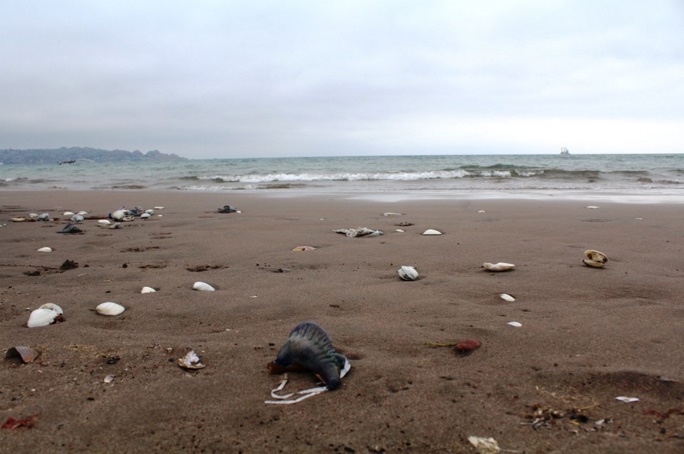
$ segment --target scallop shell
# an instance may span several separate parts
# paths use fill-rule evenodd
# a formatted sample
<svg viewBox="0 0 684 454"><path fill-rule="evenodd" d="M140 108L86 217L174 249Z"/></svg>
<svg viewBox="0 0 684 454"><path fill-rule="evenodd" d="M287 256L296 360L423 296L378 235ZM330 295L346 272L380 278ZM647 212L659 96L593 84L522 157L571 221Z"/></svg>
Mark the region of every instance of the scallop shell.
<svg viewBox="0 0 684 454"><path fill-rule="evenodd" d="M488 262L484 262L482 266L485 270L492 271L496 271L496 272L512 270L515 266L514 264L502 262L497 262L499 263L493 264Z"/></svg>
<svg viewBox="0 0 684 454"><path fill-rule="evenodd" d="M503 293L499 295L503 300L510 302L514 302L515 300L515 298L509 294Z"/></svg>
<svg viewBox="0 0 684 454"><path fill-rule="evenodd" d="M42 247L37 250L39 252L51 252L53 251L52 248L48 247Z"/></svg>
<svg viewBox="0 0 684 454"><path fill-rule="evenodd" d="M585 250L584 253L585 258L583 262L585 265L596 268L601 268L607 263L608 259L606 255L599 251L595 250Z"/></svg>
<svg viewBox="0 0 684 454"><path fill-rule="evenodd" d="M45 326L58 322L63 321L62 312L61 308L59 306L48 303L33 311L30 315L27 325L30 328ZM53 306L59 310L52 309L51 306Z"/></svg>
<svg viewBox="0 0 684 454"><path fill-rule="evenodd" d="M418 279L419 275L415 267L411 266L401 266L401 268L397 270L399 276L401 280L408 281L414 281Z"/></svg>
<svg viewBox="0 0 684 454"><path fill-rule="evenodd" d="M340 385L341 379L350 367L348 360L342 355L336 352L332 345L332 341L326 332L320 326L313 322L305 322L296 326L290 333L286 341L280 350L275 360L269 364L269 370L273 373L281 372L291 365L300 366L317 373L323 380L329 390L335 389Z"/></svg>
<svg viewBox="0 0 684 454"><path fill-rule="evenodd" d="M113 316L121 314L125 311L125 307L117 303L113 302L106 302L99 304L96 308L96 312L101 315Z"/></svg>
<svg viewBox="0 0 684 454"><path fill-rule="evenodd" d="M141 291L141 293L145 294L148 293L152 293L156 292L156 289L153 288L148 286L144 286Z"/></svg>
<svg viewBox="0 0 684 454"><path fill-rule="evenodd" d="M199 281L198 281L193 284L193 288L194 290L203 291L215 291L214 287L206 283Z"/></svg>
<svg viewBox="0 0 684 454"><path fill-rule="evenodd" d="M434 229L427 229L421 234L424 235L430 236L433 235L442 235L442 232L439 231Z"/></svg>
<svg viewBox="0 0 684 454"><path fill-rule="evenodd" d="M185 357L177 359L179 366L186 369L195 370L201 369L206 366L200 362L201 358L192 350L187 353Z"/></svg>

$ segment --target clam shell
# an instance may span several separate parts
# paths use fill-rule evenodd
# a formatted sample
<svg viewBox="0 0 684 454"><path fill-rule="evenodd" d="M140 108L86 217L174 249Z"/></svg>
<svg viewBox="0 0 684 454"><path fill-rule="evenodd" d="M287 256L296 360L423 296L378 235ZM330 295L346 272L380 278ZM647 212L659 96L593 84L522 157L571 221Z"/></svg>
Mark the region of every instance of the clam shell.
<svg viewBox="0 0 684 454"><path fill-rule="evenodd" d="M503 300L510 302L514 302L515 300L515 298L509 294L503 293L499 295Z"/></svg>
<svg viewBox="0 0 684 454"><path fill-rule="evenodd" d="M65 211L63 214L63 216L71 216L75 215L75 213L71 211Z"/></svg>
<svg viewBox="0 0 684 454"><path fill-rule="evenodd" d="M110 214L110 218L118 221L122 221L123 220L125 216L125 212L122 210L117 210L111 213Z"/></svg>
<svg viewBox="0 0 684 454"><path fill-rule="evenodd" d="M98 223L102 225L109 225L112 223L109 220L105 219L102 219L98 220Z"/></svg>
<svg viewBox="0 0 684 454"><path fill-rule="evenodd" d="M194 290L203 291L215 291L214 287L206 283L199 281L198 281L193 284L193 288Z"/></svg>
<svg viewBox="0 0 684 454"><path fill-rule="evenodd" d="M157 210L162 210L165 208L162 206L155 206L154 209Z"/></svg>
<svg viewBox="0 0 684 454"><path fill-rule="evenodd" d="M49 308L41 307L31 312L27 325L30 328L46 326L57 322L61 320L62 315L58 312Z"/></svg>
<svg viewBox="0 0 684 454"><path fill-rule="evenodd" d="M585 250L584 253L585 258L583 262L585 265L596 268L601 268L607 263L608 259L606 255L599 251L595 250Z"/></svg>
<svg viewBox="0 0 684 454"><path fill-rule="evenodd" d="M496 271L496 272L512 270L515 266L514 264L502 262L497 262L499 263L493 264L488 262L484 262L482 266L485 270L492 271Z"/></svg>
<svg viewBox="0 0 684 454"><path fill-rule="evenodd" d="M121 314L125 311L125 307L117 303L113 302L106 302L99 304L96 308L96 312L101 315L113 316Z"/></svg>
<svg viewBox="0 0 684 454"><path fill-rule="evenodd" d="M144 286L141 291L141 293L145 294L148 293L153 293L157 291L154 288L146 286Z"/></svg>
<svg viewBox="0 0 684 454"><path fill-rule="evenodd" d="M430 236L433 235L442 235L442 232L439 231L434 229L427 229L421 234L424 235Z"/></svg>
<svg viewBox="0 0 684 454"><path fill-rule="evenodd" d="M192 350L187 353L185 357L177 359L179 366L186 369L195 370L201 369L206 366L200 362L201 358Z"/></svg>
<svg viewBox="0 0 684 454"><path fill-rule="evenodd" d="M39 252L51 252L53 251L52 248L48 247L42 247L36 250Z"/></svg>
<svg viewBox="0 0 684 454"><path fill-rule="evenodd" d="M16 346L11 348L6 351L5 358L21 357L22 362L27 363L33 362L39 355L40 357L40 352L36 351L29 347L25 346Z"/></svg>
<svg viewBox="0 0 684 454"><path fill-rule="evenodd" d="M512 321L507 323L508 325L519 328L520 327L522 327L522 324L520 322L514 321Z"/></svg>
<svg viewBox="0 0 684 454"><path fill-rule="evenodd" d="M40 306L41 309L50 309L58 313L59 315L63 315L63 311L61 307L53 303L46 303Z"/></svg>
<svg viewBox="0 0 684 454"><path fill-rule="evenodd" d="M399 276L401 280L410 281L415 281L420 276L415 267L411 266L401 266L401 268L397 270Z"/></svg>

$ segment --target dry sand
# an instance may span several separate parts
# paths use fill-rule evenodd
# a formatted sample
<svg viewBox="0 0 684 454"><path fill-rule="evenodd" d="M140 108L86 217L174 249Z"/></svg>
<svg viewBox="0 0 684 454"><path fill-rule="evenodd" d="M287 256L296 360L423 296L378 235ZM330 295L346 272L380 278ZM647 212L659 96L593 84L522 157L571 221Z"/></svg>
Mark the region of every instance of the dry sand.
<svg viewBox="0 0 684 454"><path fill-rule="evenodd" d="M1 193L0 336L3 351L22 344L42 352L33 364L5 358L0 369L0 421L36 416L32 428L0 429L2 452L475 452L467 437L493 437L507 452L684 452L684 221L681 205L603 203L594 211L581 201L442 200L389 203L350 200L340 196L275 197L249 194L45 191ZM304 320L318 321L353 365L341 388L292 405L270 406L263 403L283 377L268 374L267 367L293 327ZM59 218L64 210L84 210L101 217L119 206L166 207L147 221L135 220L116 230L100 228L95 220L84 221L82 235L58 235L66 221L12 223L10 217L47 211ZM63 307L66 322L40 328L25 327L31 310L49 301ZM448 343L466 339L480 340L483 346L468 356L459 356L450 347L428 347L425 342ZM199 353L207 367L194 373L181 369L175 361L191 349ZM582 266L584 249L599 249L611 259L604 269ZM383 230L383 237L348 238L332 230L362 226ZM290 373L286 390L306 389L317 383L312 373ZM128 310L115 318L96 315L94 307L107 300L123 304ZM400 265L416 265L422 278L412 283L399 280L396 272ZM483 262L514 262L516 270L497 274L480 269ZM206 281L218 289L213 293L192 291L194 281ZM235 205L242 213L218 214L218 206ZM431 238L419 235L429 227L445 233ZM66 259L79 263L77 269L59 270ZM639 397L636 403L619 403L617 396ZM143 285L158 288L157 293L139 294ZM505 292L515 296L516 302L505 302L498 295ZM299 245L316 246L314 251L292 252ZM44 245L56 249L50 253L35 252ZM399 222L415 224L396 232ZM386 212L401 212L404 216L382 216ZM506 324L518 320L520 329Z"/></svg>

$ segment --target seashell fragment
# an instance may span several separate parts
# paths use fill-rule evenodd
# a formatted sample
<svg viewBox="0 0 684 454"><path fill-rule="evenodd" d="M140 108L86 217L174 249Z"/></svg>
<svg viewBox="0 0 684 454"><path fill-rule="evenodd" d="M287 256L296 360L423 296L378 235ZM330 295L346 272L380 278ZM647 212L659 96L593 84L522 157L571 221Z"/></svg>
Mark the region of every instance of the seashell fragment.
<svg viewBox="0 0 684 454"><path fill-rule="evenodd" d="M332 345L332 341L326 332L317 324L313 322L303 322L295 327L290 333L286 341L280 350L275 360L268 364L269 373L281 373L291 366L299 366L317 373L325 383L327 389L333 390L339 387L342 378L350 368L348 360L342 355L336 352Z"/></svg>
<svg viewBox="0 0 684 454"><path fill-rule="evenodd" d="M206 366L200 362L201 358L192 350L187 353L185 357L177 359L179 366L185 369L196 370L201 369Z"/></svg>
<svg viewBox="0 0 684 454"><path fill-rule="evenodd" d="M507 323L509 325L517 328L522 327L522 324L519 322L516 321L512 321Z"/></svg>
<svg viewBox="0 0 684 454"><path fill-rule="evenodd" d="M424 235L429 236L438 235L442 235L442 232L439 231L434 229L427 229L421 234Z"/></svg>
<svg viewBox="0 0 684 454"><path fill-rule="evenodd" d="M107 384L111 383L114 380L115 376L113 375L107 375L104 379L103 381L106 385Z"/></svg>
<svg viewBox="0 0 684 454"><path fill-rule="evenodd" d="M297 252L301 252L312 251L317 249L316 247L305 245L301 245L303 246L298 246L292 249L292 251Z"/></svg>
<svg viewBox="0 0 684 454"><path fill-rule="evenodd" d="M199 281L198 281L193 284L193 288L194 290L203 291L215 291L214 287L206 283Z"/></svg>
<svg viewBox="0 0 684 454"><path fill-rule="evenodd" d="M155 206L154 209L157 210L162 210L165 208L162 206Z"/></svg>
<svg viewBox="0 0 684 454"><path fill-rule="evenodd" d="M485 437L469 436L468 440L475 449L481 454L496 454L501 452L501 448L499 447L498 443L494 438L490 437Z"/></svg>
<svg viewBox="0 0 684 454"><path fill-rule="evenodd" d="M105 219L102 219L98 220L98 223L102 225L111 225L111 222L109 220Z"/></svg>
<svg viewBox="0 0 684 454"><path fill-rule="evenodd" d="M80 211L76 214L82 216L86 216L88 213L85 211Z"/></svg>
<svg viewBox="0 0 684 454"><path fill-rule="evenodd" d="M594 250L585 250L584 253L585 259L582 260L584 264L590 267L597 268L601 268L607 263L608 259L606 255L598 251Z"/></svg>
<svg viewBox="0 0 684 454"><path fill-rule="evenodd" d="M489 263L490 262L485 262L482 266L485 270L498 272L512 270L515 266L514 264L502 262L499 262L495 264Z"/></svg>
<svg viewBox="0 0 684 454"><path fill-rule="evenodd" d="M62 308L52 303L47 303L32 312L27 323L28 328L40 327L45 326L59 322L64 321Z"/></svg>
<svg viewBox="0 0 684 454"><path fill-rule="evenodd" d="M514 302L515 300L516 299L512 296L508 294L503 293L499 295L503 300L510 302Z"/></svg>
<svg viewBox="0 0 684 454"><path fill-rule="evenodd" d="M142 294L151 293L157 292L155 291L157 290L153 288L148 286L144 286L141 291Z"/></svg>
<svg viewBox="0 0 684 454"><path fill-rule="evenodd" d="M419 275L415 267L411 266L401 266L401 268L397 271L399 276L401 280L408 281L414 281L418 279Z"/></svg>
<svg viewBox="0 0 684 454"><path fill-rule="evenodd" d="M28 363L33 362L39 355L40 357L40 352L36 351L29 347L25 346L16 346L7 350L5 354L6 359L17 357L21 359L23 363Z"/></svg>
<svg viewBox="0 0 684 454"><path fill-rule="evenodd" d="M100 304L96 308L96 312L101 315L111 316L115 316L120 314L125 311L125 307L117 303L113 302L105 302Z"/></svg>
<svg viewBox="0 0 684 454"><path fill-rule="evenodd" d="M65 211L63 214L63 216L71 216L75 215L75 213L71 211Z"/></svg>
<svg viewBox="0 0 684 454"><path fill-rule="evenodd" d="M632 403L639 402L640 399L636 397L621 396L617 396L619 397L616 397L616 400L626 403Z"/></svg>
<svg viewBox="0 0 684 454"><path fill-rule="evenodd" d="M52 252L53 250L52 248L48 247L42 247L37 250L39 252Z"/></svg>

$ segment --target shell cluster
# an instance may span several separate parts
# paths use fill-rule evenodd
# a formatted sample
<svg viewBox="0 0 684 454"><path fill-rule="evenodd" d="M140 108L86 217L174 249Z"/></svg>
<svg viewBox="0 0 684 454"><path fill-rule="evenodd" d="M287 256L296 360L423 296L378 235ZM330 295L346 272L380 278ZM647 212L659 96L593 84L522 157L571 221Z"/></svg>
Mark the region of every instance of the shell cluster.
<svg viewBox="0 0 684 454"><path fill-rule="evenodd" d="M30 314L27 324L28 328L40 327L64 321L62 308L56 304L50 303L46 303L41 306Z"/></svg>

